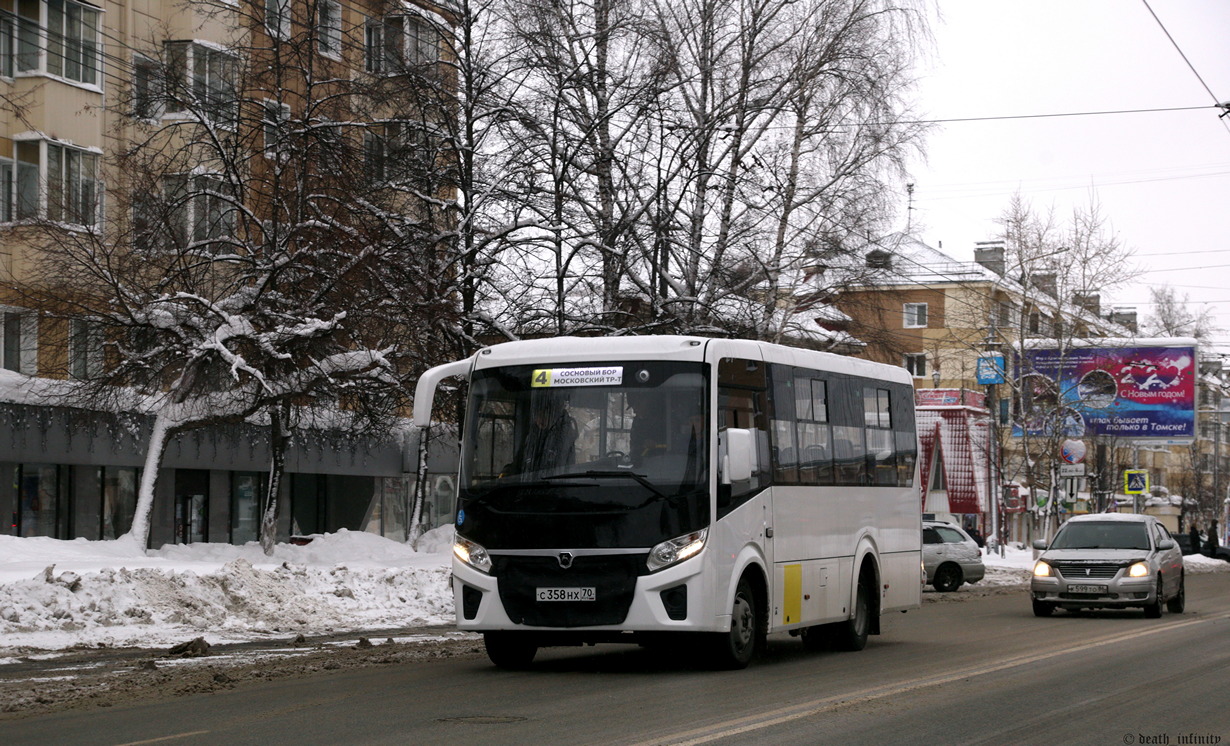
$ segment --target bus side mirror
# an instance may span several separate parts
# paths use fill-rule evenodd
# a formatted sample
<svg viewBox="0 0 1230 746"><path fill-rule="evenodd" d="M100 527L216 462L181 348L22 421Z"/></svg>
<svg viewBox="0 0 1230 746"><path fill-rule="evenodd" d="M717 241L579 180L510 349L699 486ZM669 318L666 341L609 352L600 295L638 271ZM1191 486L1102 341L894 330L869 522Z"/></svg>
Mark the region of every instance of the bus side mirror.
<svg viewBox="0 0 1230 746"><path fill-rule="evenodd" d="M720 433L719 446L722 469L722 484L749 481L753 473L755 453L755 444L752 430L737 428L728 428Z"/></svg>

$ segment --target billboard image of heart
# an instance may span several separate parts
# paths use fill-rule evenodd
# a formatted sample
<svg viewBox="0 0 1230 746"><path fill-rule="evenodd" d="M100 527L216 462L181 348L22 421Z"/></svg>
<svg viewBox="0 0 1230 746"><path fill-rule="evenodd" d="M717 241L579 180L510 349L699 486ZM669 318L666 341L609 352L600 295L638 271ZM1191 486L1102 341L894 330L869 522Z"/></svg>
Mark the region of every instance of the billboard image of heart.
<svg viewBox="0 0 1230 746"><path fill-rule="evenodd" d="M1061 433L1069 437L1104 436L1160 440L1194 438L1197 361L1195 346L1134 345L1119 347L1076 347L1063 351L1045 348L1025 350L1023 369L1017 372L1022 392L1023 417L1014 427L1013 435Z"/></svg>

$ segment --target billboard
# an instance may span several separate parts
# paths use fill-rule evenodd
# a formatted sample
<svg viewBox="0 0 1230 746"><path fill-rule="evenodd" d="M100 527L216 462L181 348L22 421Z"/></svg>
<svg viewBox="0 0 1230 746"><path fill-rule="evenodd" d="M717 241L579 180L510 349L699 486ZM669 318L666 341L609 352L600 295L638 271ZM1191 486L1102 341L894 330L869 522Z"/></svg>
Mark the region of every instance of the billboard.
<svg viewBox="0 0 1230 746"><path fill-rule="evenodd" d="M1042 348L1025 350L1019 372L1023 416L1014 424L1013 435L1060 433L1071 437L1101 436L1158 440L1195 438L1196 381L1198 372L1195 344L1167 345L1137 343L1122 346L1074 347L1064 350Z"/></svg>

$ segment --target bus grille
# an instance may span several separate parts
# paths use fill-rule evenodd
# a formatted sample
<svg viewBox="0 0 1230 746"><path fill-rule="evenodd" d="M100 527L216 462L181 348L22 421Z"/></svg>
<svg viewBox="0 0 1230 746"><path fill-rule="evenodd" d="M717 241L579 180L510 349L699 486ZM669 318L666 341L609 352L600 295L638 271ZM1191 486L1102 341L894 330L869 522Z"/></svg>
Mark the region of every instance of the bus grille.
<svg viewBox="0 0 1230 746"><path fill-rule="evenodd" d="M493 573L498 579L499 594L507 615L514 623L546 627L573 627L622 624L625 620L633 598L637 577L645 566L645 555L579 556L574 558L570 567L564 570L555 556L540 557L502 556L493 556ZM538 602L535 597L537 588L574 588L595 587L595 601Z"/></svg>

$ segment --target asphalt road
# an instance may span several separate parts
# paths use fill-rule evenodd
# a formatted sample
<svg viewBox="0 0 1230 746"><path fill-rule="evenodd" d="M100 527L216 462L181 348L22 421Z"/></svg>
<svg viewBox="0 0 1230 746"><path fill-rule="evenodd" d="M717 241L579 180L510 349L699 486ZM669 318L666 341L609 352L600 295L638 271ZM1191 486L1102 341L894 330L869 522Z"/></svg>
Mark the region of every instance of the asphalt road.
<svg viewBox="0 0 1230 746"><path fill-rule="evenodd" d="M767 654L742 672L708 672L667 651L618 646L540 651L533 670L508 673L474 657L349 670L241 686L230 690L99 709L78 710L0 722L0 743L115 744L491 744L1018 744L1216 744L1230 740L1230 573L1188 576L1187 611L1148 621L1139 611L1059 613L1045 620L1033 617L1023 589L947 594L910 613L884 618L884 632L859 653L807 653L796 638L772 636Z"/></svg>

